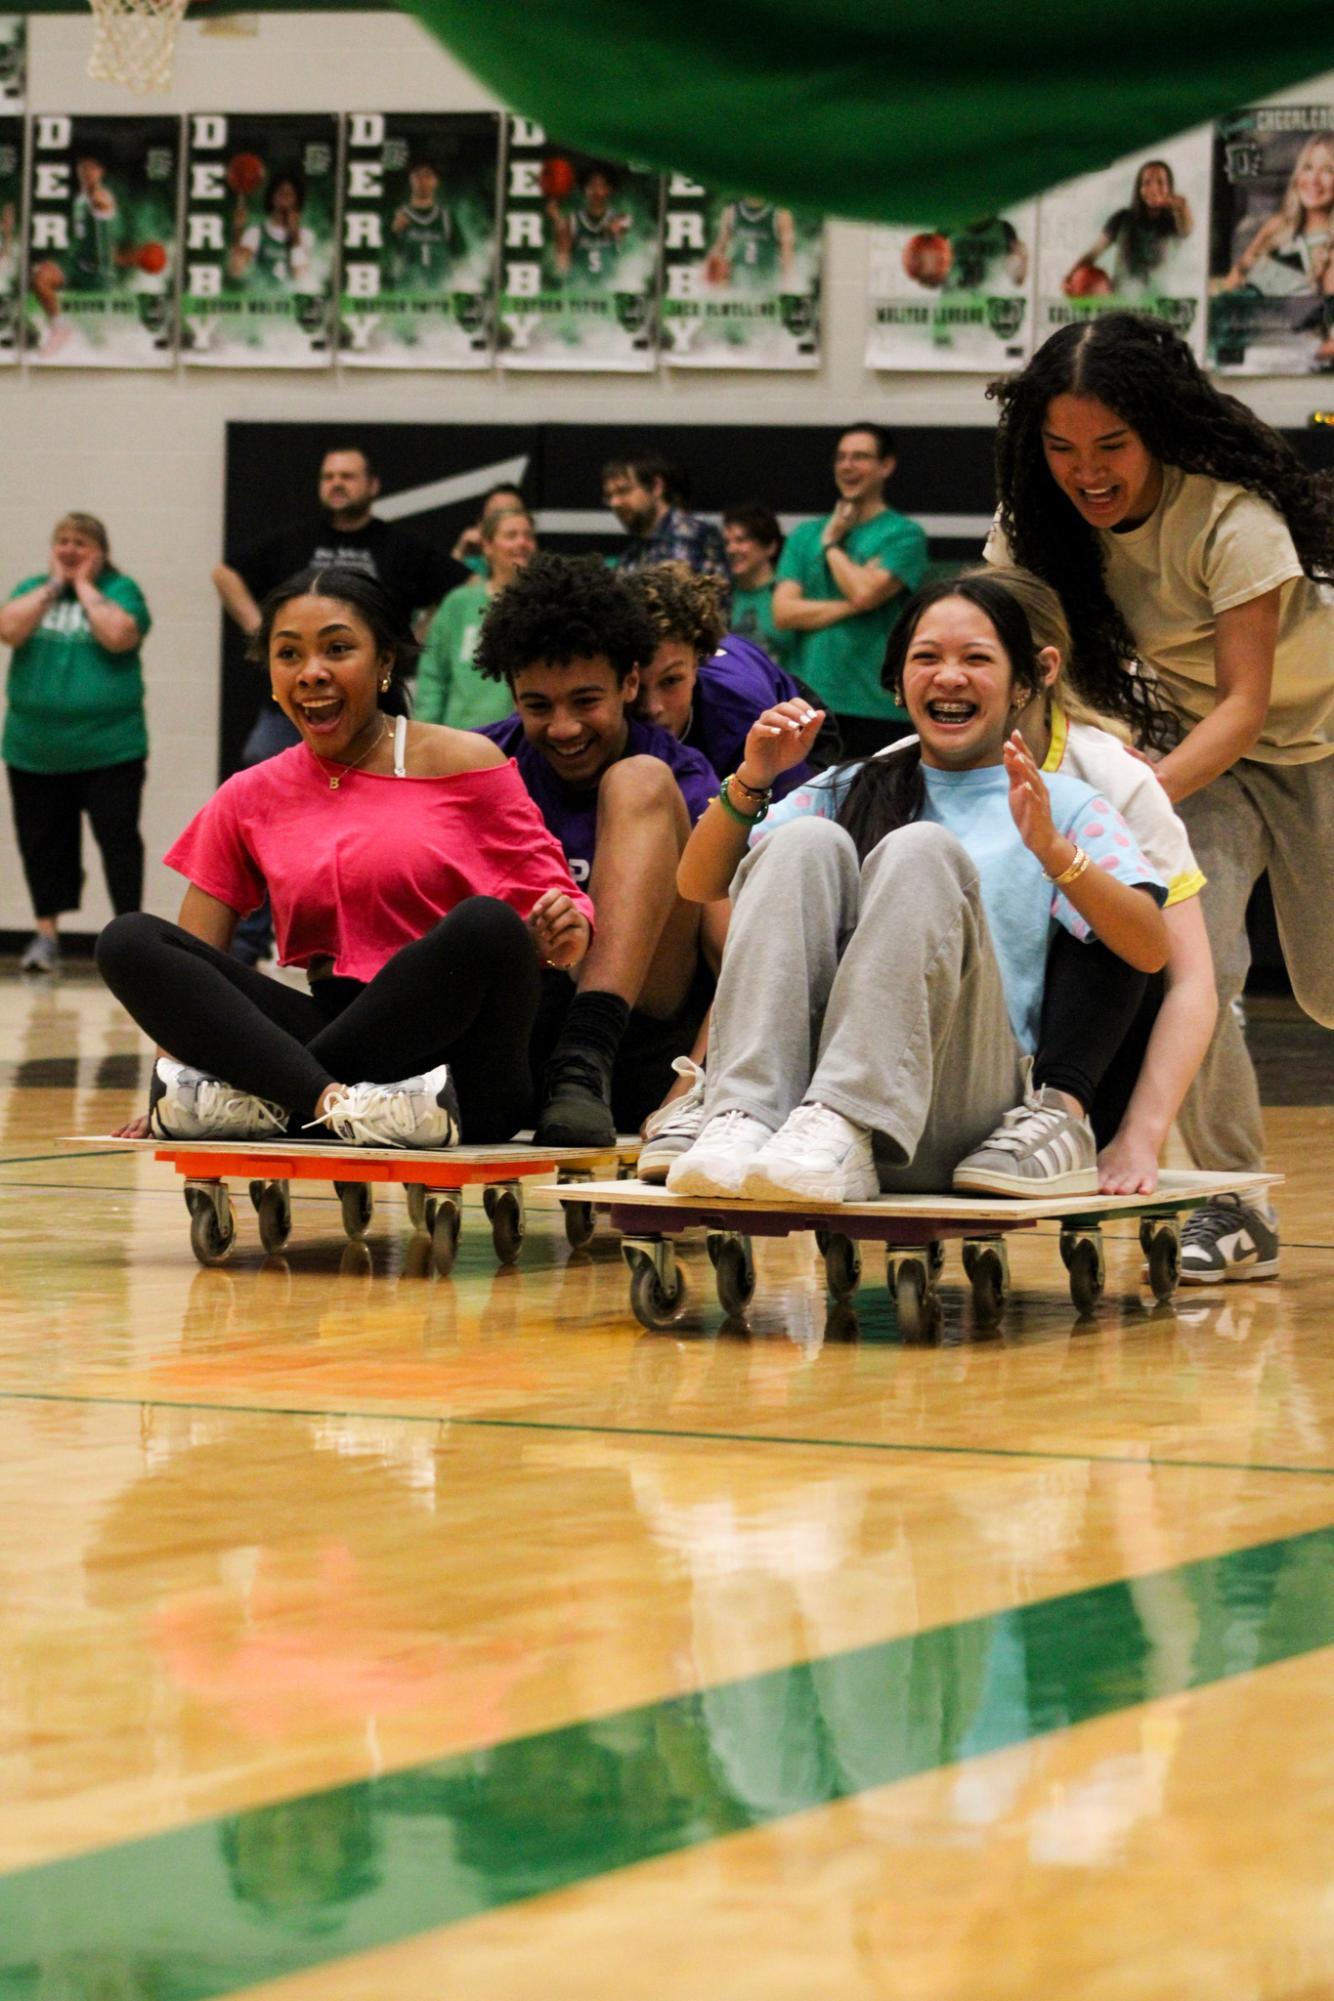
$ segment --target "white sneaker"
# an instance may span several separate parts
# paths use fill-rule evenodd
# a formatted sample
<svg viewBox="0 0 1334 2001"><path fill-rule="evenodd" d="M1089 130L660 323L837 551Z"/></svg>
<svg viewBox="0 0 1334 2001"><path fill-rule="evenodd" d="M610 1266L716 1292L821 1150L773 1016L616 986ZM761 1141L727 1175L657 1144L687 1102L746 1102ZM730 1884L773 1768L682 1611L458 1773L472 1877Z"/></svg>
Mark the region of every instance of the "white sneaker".
<svg viewBox="0 0 1334 2001"><path fill-rule="evenodd" d="M835 1203L874 1200L880 1193L870 1132L818 1102L799 1105L751 1163L742 1192L747 1199L782 1200L792 1198Z"/></svg>
<svg viewBox="0 0 1334 2001"><path fill-rule="evenodd" d="M670 1192L685 1195L737 1197L740 1193L752 1160L773 1135L768 1127L760 1121L738 1110L727 1110L708 1119L695 1143L672 1162L665 1180Z"/></svg>
<svg viewBox="0 0 1334 2001"><path fill-rule="evenodd" d="M315 1124L326 1123L339 1139L351 1144L430 1148L447 1148L459 1143L459 1107L447 1064L438 1066L425 1074L385 1084L362 1082L344 1088Z"/></svg>
<svg viewBox="0 0 1334 2001"><path fill-rule="evenodd" d="M58 938L50 934L38 932L31 939L19 962L21 971L50 974L60 970L60 946Z"/></svg>
<svg viewBox="0 0 1334 2001"><path fill-rule="evenodd" d="M1005 1114L999 1127L954 1169L952 1180L954 1190L964 1192L979 1191L1023 1198L1063 1196L1098 1192L1097 1143L1089 1120L1069 1112L1055 1087L1045 1086L1027 1096L1023 1104Z"/></svg>
<svg viewBox="0 0 1334 2001"><path fill-rule="evenodd" d="M645 1122L637 1169L639 1180L652 1183L663 1183L673 1162L698 1140L705 1122L704 1102L705 1070L689 1056L678 1056L671 1065L677 1075L691 1078L689 1089L653 1112Z"/></svg>
<svg viewBox="0 0 1334 2001"><path fill-rule="evenodd" d="M227 1083L162 1056L156 1061L150 1083L149 1127L154 1136L172 1139L274 1139L285 1135L290 1115L283 1107L237 1089Z"/></svg>

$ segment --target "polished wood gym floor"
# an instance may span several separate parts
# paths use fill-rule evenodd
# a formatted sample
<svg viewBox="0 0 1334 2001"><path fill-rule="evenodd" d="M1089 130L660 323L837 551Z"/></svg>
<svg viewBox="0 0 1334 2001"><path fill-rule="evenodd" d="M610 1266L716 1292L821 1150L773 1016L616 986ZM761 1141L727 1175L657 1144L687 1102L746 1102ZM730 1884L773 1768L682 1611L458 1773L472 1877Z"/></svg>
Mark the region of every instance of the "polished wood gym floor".
<svg viewBox="0 0 1334 2001"><path fill-rule="evenodd" d="M86 971L43 985L0 978L0 2001L195 2001L243 1991L290 2001L706 2001L1132 2001L1311 2001L1334 1995L1334 1043L1278 1009L1258 1021L1285 1238L1283 1282L1185 1293L1149 1311L1132 1226L1118 1230L1097 1318L1075 1322L1050 1229L1011 1242L1016 1295L1002 1333L976 1339L953 1264L940 1345L904 1345L873 1264L854 1307L830 1314L809 1239L759 1248L760 1286L747 1326L724 1323L691 1245L697 1314L666 1334L636 1326L614 1241L571 1255L554 1211L534 1204L519 1266L498 1272L479 1207L469 1206L454 1275L432 1277L396 1194L381 1199L368 1240L346 1243L330 1188L298 1189L289 1251L264 1259L247 1202L229 1264L196 1266L179 1181L151 1158L60 1152L59 1136L108 1129L140 1105L146 1073L139 1039Z"/></svg>

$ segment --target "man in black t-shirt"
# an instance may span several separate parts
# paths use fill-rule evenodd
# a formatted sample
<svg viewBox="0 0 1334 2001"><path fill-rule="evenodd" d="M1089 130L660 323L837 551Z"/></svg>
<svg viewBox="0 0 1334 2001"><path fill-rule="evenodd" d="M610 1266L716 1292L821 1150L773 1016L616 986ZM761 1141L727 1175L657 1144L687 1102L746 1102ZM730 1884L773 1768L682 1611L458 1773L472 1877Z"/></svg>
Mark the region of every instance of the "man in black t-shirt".
<svg viewBox="0 0 1334 2001"><path fill-rule="evenodd" d="M225 609L248 638L260 625L259 605L270 590L311 564L336 564L373 574L397 600L405 621L431 611L449 590L470 580L469 572L442 549L436 549L397 525L376 518L371 510L379 489L379 480L364 446L329 449L322 460L319 478L320 520L246 548L215 567L211 576ZM266 694L241 753L244 766L257 764L299 742L298 732ZM269 940L267 908L238 926L233 954L251 964L263 955Z"/></svg>

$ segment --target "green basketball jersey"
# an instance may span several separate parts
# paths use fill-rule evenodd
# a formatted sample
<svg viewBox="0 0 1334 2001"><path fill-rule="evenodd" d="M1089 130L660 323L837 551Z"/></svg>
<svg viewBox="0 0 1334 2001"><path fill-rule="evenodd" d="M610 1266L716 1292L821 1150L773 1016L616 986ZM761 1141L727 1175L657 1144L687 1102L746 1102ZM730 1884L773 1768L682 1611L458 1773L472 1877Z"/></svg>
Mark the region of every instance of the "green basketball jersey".
<svg viewBox="0 0 1334 2001"><path fill-rule="evenodd" d="M287 292L302 289L301 280L306 276L313 239L311 232L305 229L300 230L300 250L304 255L304 263L296 273L293 269L293 248L286 228L275 233L267 221L250 227L242 235L242 246L253 253L246 275L247 282L258 289Z"/></svg>
<svg viewBox="0 0 1334 2001"><path fill-rule="evenodd" d="M942 290L976 292L1006 277L1002 262L1015 246L1018 238L1012 225L1000 217L991 217L952 233L950 240L952 256L951 266Z"/></svg>
<svg viewBox="0 0 1334 2001"><path fill-rule="evenodd" d="M570 272L571 279L596 285L608 282L614 276L620 253L620 239L611 227L614 219L610 214L594 219L581 209L573 219L571 226Z"/></svg>
<svg viewBox="0 0 1334 2001"><path fill-rule="evenodd" d="M444 205L437 202L426 211L408 205L400 212L408 218L406 226L394 237L393 282L402 289L434 289L440 286L459 247L455 225Z"/></svg>
<svg viewBox="0 0 1334 2001"><path fill-rule="evenodd" d="M72 246L70 280L75 287L88 290L102 290L113 284L115 275L114 238L116 218L114 206L110 215L98 214L85 194L80 193L74 198L71 221Z"/></svg>
<svg viewBox="0 0 1334 2001"><path fill-rule="evenodd" d="M776 208L772 201L756 205L737 200L731 206L731 230L729 255L733 283L769 284L779 270L780 256Z"/></svg>

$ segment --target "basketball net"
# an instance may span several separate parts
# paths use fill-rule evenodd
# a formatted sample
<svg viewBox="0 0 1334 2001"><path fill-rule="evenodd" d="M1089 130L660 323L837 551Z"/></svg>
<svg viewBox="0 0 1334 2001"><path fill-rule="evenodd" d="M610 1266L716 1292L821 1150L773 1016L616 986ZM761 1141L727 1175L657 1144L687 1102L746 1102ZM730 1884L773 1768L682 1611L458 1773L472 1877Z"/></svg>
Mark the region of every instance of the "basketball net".
<svg viewBox="0 0 1334 2001"><path fill-rule="evenodd" d="M91 0L96 30L87 72L92 78L121 84L136 92L165 89L170 83L176 35L189 0Z"/></svg>

